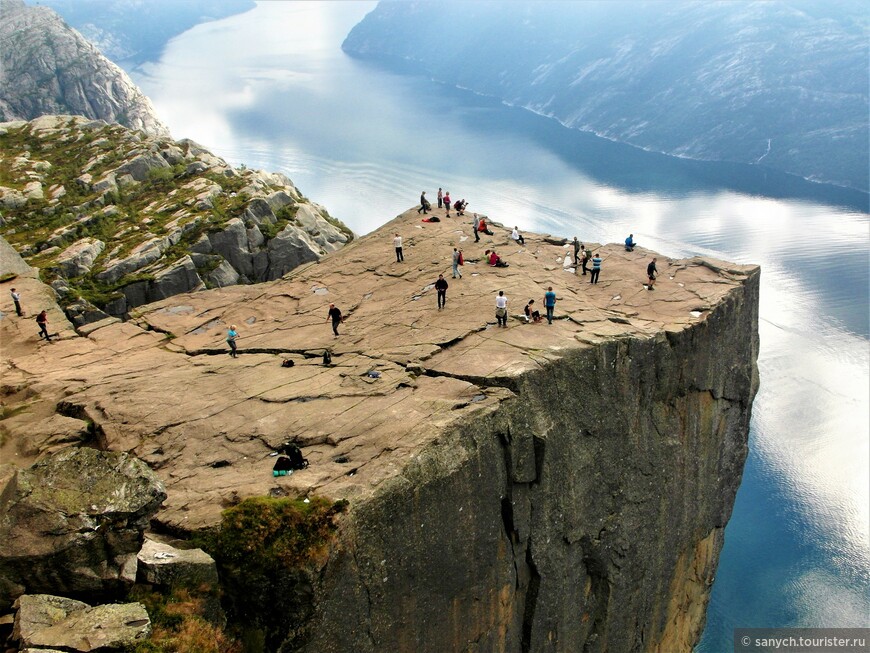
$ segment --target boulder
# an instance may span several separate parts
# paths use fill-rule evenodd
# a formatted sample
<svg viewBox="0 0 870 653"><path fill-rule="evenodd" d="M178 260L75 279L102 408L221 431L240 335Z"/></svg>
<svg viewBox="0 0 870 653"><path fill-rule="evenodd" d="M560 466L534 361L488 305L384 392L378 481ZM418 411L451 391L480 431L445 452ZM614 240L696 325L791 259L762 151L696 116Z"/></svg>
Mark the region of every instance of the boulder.
<svg viewBox="0 0 870 653"><path fill-rule="evenodd" d="M141 603L110 604L91 607L84 603L49 595L26 595L19 598L13 634L23 647L34 647L41 651L46 647L83 652L126 649L147 638L151 632L151 621L145 608Z"/></svg>
<svg viewBox="0 0 870 653"><path fill-rule="evenodd" d="M268 222L274 224L277 220L270 205L265 199L259 198L250 201L247 206L244 213L244 219L258 225Z"/></svg>
<svg viewBox="0 0 870 653"><path fill-rule="evenodd" d="M86 299L80 298L78 300L68 305L65 309L66 316L77 330L86 325L104 320L110 315L95 306Z"/></svg>
<svg viewBox="0 0 870 653"><path fill-rule="evenodd" d="M311 239L327 252L336 251L349 240L346 234L326 220L314 206L307 204L299 205L295 218L297 222L305 231Z"/></svg>
<svg viewBox="0 0 870 653"><path fill-rule="evenodd" d="M7 482L0 496L0 539L4 544L0 551L0 610L9 607L16 598L26 593L83 594L115 596L129 588L135 580L136 558L150 519L166 498L164 484L142 461L126 453L100 451L88 448L70 448L50 455L26 469L20 469Z"/></svg>
<svg viewBox="0 0 870 653"><path fill-rule="evenodd" d="M92 184L92 190L99 193L112 192L116 192L118 187L117 186L116 177L114 173L109 173L100 179Z"/></svg>
<svg viewBox="0 0 870 653"><path fill-rule="evenodd" d="M8 188L0 188L0 206L10 209L20 208L26 204L27 200L24 195L20 191Z"/></svg>
<svg viewBox="0 0 870 653"><path fill-rule="evenodd" d="M129 256L119 261L111 261L105 270L96 275L98 280L107 283L115 283L122 277L138 270L158 260L167 245L162 238L153 238L144 242L132 250Z"/></svg>
<svg viewBox="0 0 870 653"><path fill-rule="evenodd" d="M251 253L248 247L248 235L243 221L237 218L228 221L223 230L209 234L209 238L213 252L220 254L241 274L249 278L253 276L253 269Z"/></svg>
<svg viewBox="0 0 870 653"><path fill-rule="evenodd" d="M204 585L216 586L218 582L217 568L214 559L201 549L178 549L169 545L147 538L138 556L138 567L137 578L138 582L168 587L184 587L199 589Z"/></svg>
<svg viewBox="0 0 870 653"><path fill-rule="evenodd" d="M301 264L317 260L320 254L319 248L315 245L301 232L295 227L289 225L268 242L269 266L265 280L272 280L277 279Z"/></svg>
<svg viewBox="0 0 870 653"><path fill-rule="evenodd" d="M145 181L148 177L151 170L171 167L169 163L161 156L155 153L147 152L140 155L118 167L116 170L117 175L129 174L135 181L140 182Z"/></svg>
<svg viewBox="0 0 870 653"><path fill-rule="evenodd" d="M183 292L187 292L201 287L203 283L190 256L185 256L157 275L156 274L149 290L149 301L157 301Z"/></svg>
<svg viewBox="0 0 870 653"><path fill-rule="evenodd" d="M89 272L95 260L105 248L105 242L93 238L87 237L72 244L61 253L56 260L61 276L68 278L79 276Z"/></svg>
<svg viewBox="0 0 870 653"><path fill-rule="evenodd" d="M215 287L224 287L239 284L240 276L236 270L225 260L221 260L217 268L208 274L207 278L210 284Z"/></svg>
<svg viewBox="0 0 870 653"><path fill-rule="evenodd" d="M288 193L282 190L283 191L277 191L269 195L265 199L272 211L275 212L286 206L295 206L297 203L295 199Z"/></svg>

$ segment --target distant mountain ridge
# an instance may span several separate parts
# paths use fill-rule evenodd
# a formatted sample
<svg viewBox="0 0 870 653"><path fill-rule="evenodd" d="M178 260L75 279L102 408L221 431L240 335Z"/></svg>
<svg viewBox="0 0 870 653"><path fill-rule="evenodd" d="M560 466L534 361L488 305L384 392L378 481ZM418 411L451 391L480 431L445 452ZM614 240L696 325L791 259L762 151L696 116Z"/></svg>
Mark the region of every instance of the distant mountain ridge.
<svg viewBox="0 0 870 653"><path fill-rule="evenodd" d="M40 4L50 7L63 17L65 21L98 47L103 54L113 61L137 64L157 58L165 45L170 39L200 23L215 20L246 11L256 6L254 0L185 0L181 3L177 0L114 0L110 3L103 0L40 0Z"/></svg>
<svg viewBox="0 0 870 653"><path fill-rule="evenodd" d="M29 120L43 115L70 114L117 123L155 136L166 137L170 131L158 118L151 102L136 86L125 72L105 57L91 44L50 9L43 7L29 7L20 0L0 0L0 121Z"/></svg>
<svg viewBox="0 0 870 653"><path fill-rule="evenodd" d="M691 158L757 163L813 179L866 190L870 187L868 168L868 15L859 4L800 1L739 2L592 2L577 3L431 2L383 2L350 32L342 47L348 54L397 64L560 120L563 124L648 149ZM442 38L421 39L419 35L437 25Z"/></svg>

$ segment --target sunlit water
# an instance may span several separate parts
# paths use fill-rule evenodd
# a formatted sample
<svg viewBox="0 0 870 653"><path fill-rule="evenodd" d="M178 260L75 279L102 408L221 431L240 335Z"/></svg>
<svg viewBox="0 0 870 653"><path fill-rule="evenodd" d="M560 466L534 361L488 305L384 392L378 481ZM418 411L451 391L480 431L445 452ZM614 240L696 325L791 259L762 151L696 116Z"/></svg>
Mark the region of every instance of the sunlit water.
<svg viewBox="0 0 870 653"><path fill-rule="evenodd" d="M171 41L159 62L132 72L177 138L193 138L234 163L287 173L304 193L363 234L415 204L422 188L433 198L439 185L501 223L597 242L621 241L631 231L641 244L673 257L701 254L762 265L760 391L754 404L750 454L723 550L700 652L731 651L733 627L870 626L870 593L868 367L868 196L745 166L684 161L644 152L565 129L554 122L473 94L415 77L398 75L346 57L339 47L346 33L374 4L267 2L248 13L198 27Z"/></svg>

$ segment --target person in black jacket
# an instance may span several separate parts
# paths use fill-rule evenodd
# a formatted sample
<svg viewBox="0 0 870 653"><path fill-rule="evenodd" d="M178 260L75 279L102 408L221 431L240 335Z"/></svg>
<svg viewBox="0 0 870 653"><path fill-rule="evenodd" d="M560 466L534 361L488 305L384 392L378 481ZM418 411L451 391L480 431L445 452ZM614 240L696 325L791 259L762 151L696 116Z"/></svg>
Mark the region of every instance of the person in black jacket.
<svg viewBox="0 0 870 653"><path fill-rule="evenodd" d="M442 309L446 303L446 292L448 288L448 283L441 273L438 278L434 285L437 291L437 295L438 309Z"/></svg>
<svg viewBox="0 0 870 653"><path fill-rule="evenodd" d="M657 270L656 263L657 259L654 257L647 267L648 283L647 290L653 290L655 281L657 276Z"/></svg>
<svg viewBox="0 0 870 653"><path fill-rule="evenodd" d="M334 304L330 304L327 320L332 320L332 328L335 336L337 337L339 334L337 330L339 324L343 321L343 317L341 311Z"/></svg>

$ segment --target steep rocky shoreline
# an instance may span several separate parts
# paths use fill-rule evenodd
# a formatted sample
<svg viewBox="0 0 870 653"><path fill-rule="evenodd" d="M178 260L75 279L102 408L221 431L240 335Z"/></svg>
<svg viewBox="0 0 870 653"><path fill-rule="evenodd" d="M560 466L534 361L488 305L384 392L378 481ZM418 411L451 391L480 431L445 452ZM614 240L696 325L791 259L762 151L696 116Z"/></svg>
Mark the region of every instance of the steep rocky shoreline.
<svg viewBox="0 0 870 653"><path fill-rule="evenodd" d="M271 615L280 626L268 643L296 651L428 651L689 650L697 636L744 461L751 405L757 386L758 268L704 259L659 260L660 281L653 293L641 286L650 251L604 244L602 282L593 286L564 263L569 247L560 240L526 233L526 247L518 247L502 227L475 245L467 222L422 223L413 208L376 231L277 281L181 295L136 309L127 323L95 323L84 338L67 327L54 345L37 341L33 325L6 313L0 323L5 350L2 460L26 464L68 441L137 454L165 482L167 498L151 527L180 535L216 525L222 509L250 496L325 497L350 501L334 542L291 595L308 597L304 613ZM299 443L311 466L287 477L272 477L272 454L289 438ZM550 284L559 296L554 324L524 324L518 315L529 296L539 301ZM510 297L509 328L494 327L493 298L500 288ZM230 323L239 325L241 358L228 358L223 334ZM432 284L440 272L450 283L446 310L437 311ZM503 270L473 262L494 246L512 264ZM335 339L325 319L330 301L348 316ZM464 249L463 279L450 278L452 247ZM396 231L404 236L406 263L395 263L391 242ZM328 347L334 364L324 367L319 358Z"/></svg>

